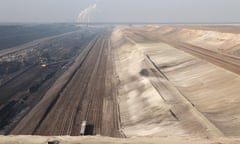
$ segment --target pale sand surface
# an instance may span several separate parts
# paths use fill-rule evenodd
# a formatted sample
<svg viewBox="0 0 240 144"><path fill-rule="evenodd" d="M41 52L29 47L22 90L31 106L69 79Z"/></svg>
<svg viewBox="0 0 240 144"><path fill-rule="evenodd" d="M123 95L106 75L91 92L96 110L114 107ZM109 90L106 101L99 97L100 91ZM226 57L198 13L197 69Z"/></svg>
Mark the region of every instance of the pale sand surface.
<svg viewBox="0 0 240 144"><path fill-rule="evenodd" d="M119 77L119 99L121 122L123 131L127 137L136 136L171 136L212 137L237 136L240 134L239 127L239 112L238 107L240 103L239 94L240 79L239 75L233 73L175 48L165 43L144 43L141 34L128 34L132 32L125 29L121 31L119 30L113 33L114 42L121 42L125 39L123 43L115 49L115 60L117 67L116 73ZM197 34L198 41L205 42L209 45L214 44L201 37L208 37L217 38L221 37L221 32L205 32L201 30L192 34L192 30L188 30L183 37L193 38ZM161 72L161 74L156 74L157 69L147 61L147 55L156 64ZM144 76L139 73L143 70L147 70L149 76ZM225 34L224 39L230 39L234 34ZM168 28L164 33L168 33L175 30ZM211 40L216 41L215 45L219 45L216 39ZM161 78L161 75L165 75L166 78ZM157 27L152 27L153 31ZM145 28L143 31L147 31Z"/></svg>
<svg viewBox="0 0 240 144"><path fill-rule="evenodd" d="M228 26L228 28L233 30L219 31L217 31L217 27L213 28L207 29L204 27L201 28L201 26L197 27L191 26L178 26L154 25L150 25L148 26L142 26L122 29L123 36L124 35L126 35L131 37L140 42L147 42L147 39L155 41L158 41L163 37L167 39L172 39L172 40L190 44L207 49L213 50L234 56L240 56L240 34L235 32L233 26ZM235 26L235 30L240 28L239 24L238 26ZM145 39L141 38L145 37Z"/></svg>

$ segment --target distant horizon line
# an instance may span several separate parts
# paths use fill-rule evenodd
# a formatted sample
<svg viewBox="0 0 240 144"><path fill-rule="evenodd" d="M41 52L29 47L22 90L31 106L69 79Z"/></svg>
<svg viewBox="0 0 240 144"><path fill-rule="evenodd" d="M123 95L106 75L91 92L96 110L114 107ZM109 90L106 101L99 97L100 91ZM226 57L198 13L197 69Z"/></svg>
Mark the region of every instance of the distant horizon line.
<svg viewBox="0 0 240 144"><path fill-rule="evenodd" d="M172 25L170 24L177 25L209 25L213 24L216 25L240 25L240 22L221 22L223 23L217 22L0 22L0 25L7 25L30 24L77 24L88 25L86 24L93 25L101 25L105 24L120 25L147 25L153 24Z"/></svg>

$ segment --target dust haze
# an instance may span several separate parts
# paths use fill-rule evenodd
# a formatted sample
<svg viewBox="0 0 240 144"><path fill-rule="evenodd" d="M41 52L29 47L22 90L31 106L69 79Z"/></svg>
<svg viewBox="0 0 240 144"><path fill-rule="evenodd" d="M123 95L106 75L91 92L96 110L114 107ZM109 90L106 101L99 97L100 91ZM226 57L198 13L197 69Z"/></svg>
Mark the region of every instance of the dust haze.
<svg viewBox="0 0 240 144"><path fill-rule="evenodd" d="M238 144L240 140L240 88L240 43L239 6L240 2L231 0L194 1L186 0L171 0L167 1L159 0L140 1L136 0L96 0L85 1L69 0L54 0L48 1L16 0L6 1L0 0L0 144L14 144L18 143L31 144L65 144L84 143L88 144L97 143L117 143L121 144L148 143L190 144L194 143L213 144L221 143Z"/></svg>

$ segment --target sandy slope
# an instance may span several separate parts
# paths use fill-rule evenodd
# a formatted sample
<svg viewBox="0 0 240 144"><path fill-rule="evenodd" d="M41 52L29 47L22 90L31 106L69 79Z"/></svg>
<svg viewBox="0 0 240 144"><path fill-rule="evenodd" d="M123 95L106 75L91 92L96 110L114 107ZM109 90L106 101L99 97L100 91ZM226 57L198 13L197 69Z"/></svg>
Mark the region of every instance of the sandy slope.
<svg viewBox="0 0 240 144"><path fill-rule="evenodd" d="M127 35L131 37L134 37L135 40L139 42L143 42L147 40L156 41L154 42L159 41L162 37L173 40L191 44L197 46L204 48L221 52L234 56L240 56L240 34L235 32L234 30L218 31L217 32L217 27L212 26L212 31L209 27L209 29L204 28L206 27L196 26L167 26L165 25L163 26L150 25L148 26L129 28L123 29L124 35ZM233 29L233 26L227 26L232 29ZM239 28L239 24L238 26L234 27Z"/></svg>
<svg viewBox="0 0 240 144"><path fill-rule="evenodd" d="M165 43L155 43L152 41L157 41L159 37L171 38L170 35L175 36L179 41L184 40L195 45L201 45L212 47L211 45L224 47L234 45L238 43L238 34L226 34L214 31L192 30L181 29L180 31L171 27L164 28L147 26L149 27L138 27L130 29L126 29L118 30L113 33L113 43L119 42L115 50L115 59L120 82L119 87L119 94L121 123L123 128L123 132L128 136L186 136L209 137L239 136L239 112L238 108L240 103L239 94L240 76L233 73L175 48ZM221 44L219 41L220 37L225 40ZM153 64L146 60L150 58ZM230 39L235 39L229 43Z"/></svg>

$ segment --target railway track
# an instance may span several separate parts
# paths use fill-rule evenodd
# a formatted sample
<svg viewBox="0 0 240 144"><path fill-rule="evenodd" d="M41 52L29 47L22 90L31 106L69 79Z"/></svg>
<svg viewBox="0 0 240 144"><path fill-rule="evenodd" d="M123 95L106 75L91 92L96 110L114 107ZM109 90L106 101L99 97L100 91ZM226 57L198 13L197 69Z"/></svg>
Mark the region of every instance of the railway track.
<svg viewBox="0 0 240 144"><path fill-rule="evenodd" d="M76 112L72 112L72 115L70 116L70 120L68 120L70 124L69 123L69 128L67 130L68 134L71 134L73 124L76 116ZM92 72L91 76L93 74ZM77 102L76 105L78 105ZM96 65L98 65L97 63ZM93 51L94 51L94 50L93 49ZM94 55L94 57L95 57L95 56ZM93 60L94 60L94 59L93 58ZM98 62L98 59L97 60ZM91 72L90 71L90 73L91 73ZM87 74L88 74L88 73L87 72ZM87 88L87 87L86 86L86 88ZM76 91L77 91L77 90L76 89Z"/></svg>
<svg viewBox="0 0 240 144"><path fill-rule="evenodd" d="M100 52L98 57L97 62L95 66L94 71L91 76L91 78L89 81L90 83L88 84L92 85L92 89L93 93L90 94L90 101L87 108L87 111L85 119L89 122L91 122L94 126L93 134L99 134L100 136L101 123L102 115L102 111L101 113L102 107L103 95L101 94L101 90L105 90L100 87L105 85L101 84L104 83L105 76L104 72L100 72L102 68L103 69L107 69L106 68L101 66L103 64L105 43L105 38L102 40ZM103 81L98 77L101 75L104 77ZM94 82L95 81L97 82Z"/></svg>
<svg viewBox="0 0 240 144"><path fill-rule="evenodd" d="M87 75L81 75L80 71L84 68L85 69L92 69L85 63L88 63L90 59L94 60L92 55L94 51L95 53L94 46L98 43L99 39L98 37L96 40L89 50L84 59L82 63L76 71L76 72L71 80L61 94L60 99L59 97L58 101L52 110L47 117L45 121L43 121L43 125L39 127L37 134L45 133L48 135L70 135L72 130L72 126L74 121L75 116L74 115L76 112L76 105L78 105L78 99L83 95L78 95L82 89L86 89L86 86L81 89L79 89L79 85L82 85L82 79ZM55 125L53 125L49 127L47 122L52 120L50 119L54 119L52 123L56 123L57 127L56 128L52 127ZM85 66L87 66L89 67L85 67ZM58 109L61 108L61 110Z"/></svg>
<svg viewBox="0 0 240 144"><path fill-rule="evenodd" d="M79 97L79 101L76 104L76 111L72 125L76 126L77 125L78 125L76 129L75 127L75 131L74 129L71 134L74 135L79 135L80 129L79 131L81 123L80 124L78 120L80 116L81 117L81 121L85 120L82 115L84 115L83 108L81 104L85 102L86 100L85 96L89 90L88 86L89 80L90 79L93 72L93 70L95 66L94 65L96 60L98 60L95 58L98 58L97 53L98 52L94 50L92 54L89 56L88 61L85 62L87 63L84 63L82 68L80 68L79 73L81 73L81 77L82 77L80 81L79 85L83 87L80 87L81 91L81 93L79 93L80 99ZM97 42L93 49L95 49L96 46L99 41L100 37ZM78 110L81 109L81 111ZM88 100L87 101L88 103Z"/></svg>
<svg viewBox="0 0 240 144"><path fill-rule="evenodd" d="M58 99L61 95L63 91L71 80L75 74L76 72L77 67L81 67L82 64L86 57L90 52L92 48L92 47L96 42L97 38L95 37L89 44L80 54L72 65L55 83L48 91L40 102L27 114L11 132L11 134L38 134L45 135L52 132L48 130L50 129L44 131L44 133L39 130L39 128L44 120L46 119L46 117L49 113L52 108L56 103ZM46 126L51 128L51 121L50 124ZM52 120L53 124L54 126L54 122Z"/></svg>
<svg viewBox="0 0 240 144"><path fill-rule="evenodd" d="M76 58L75 62L79 61L80 63L72 73L55 97L49 97L47 101L45 99L38 103L22 122L24 124L19 123L12 132L12 134L20 134L24 131L24 134L45 135L71 135L76 136L80 135L81 125L82 121L87 121L87 127L90 127L90 132L88 129L88 135L102 135L102 133L107 136L115 136L119 128L117 119L118 113L115 104L118 104L114 100L112 93L112 85L106 87L107 72L109 62L110 53L109 38L111 33L107 32L103 32L96 37L87 48L81 52L79 57ZM110 111L110 118L107 122L103 117L103 110L104 99L109 99L112 104L108 108ZM26 121L31 121L31 125L29 128ZM106 97L106 89L111 92ZM104 133L104 128L111 132ZM33 122L32 118L36 118ZM103 129L103 123L105 124L104 127ZM40 111L42 112L35 112Z"/></svg>
<svg viewBox="0 0 240 144"><path fill-rule="evenodd" d="M86 125L91 126L92 126L92 130L89 130L92 132L87 132L88 134L90 133L94 135L101 135L102 133L103 113L103 102L105 95L105 85L106 75L108 56L108 51L105 49L108 48L108 37L106 36L102 38L102 39L98 46L98 50L96 50L96 55L97 59L94 65L92 72L87 72L88 74L88 79L85 79L87 83L86 84L86 90L83 95L84 95L79 103L79 106L82 111L83 112L78 114L79 116L76 115L75 122L76 123L78 118L76 117L80 117L81 121L82 121L86 120L88 124ZM76 131L71 133L73 134L71 135L76 135ZM107 136L114 136L112 133ZM78 133L80 132L80 128L79 126ZM114 120L114 115L113 118Z"/></svg>

